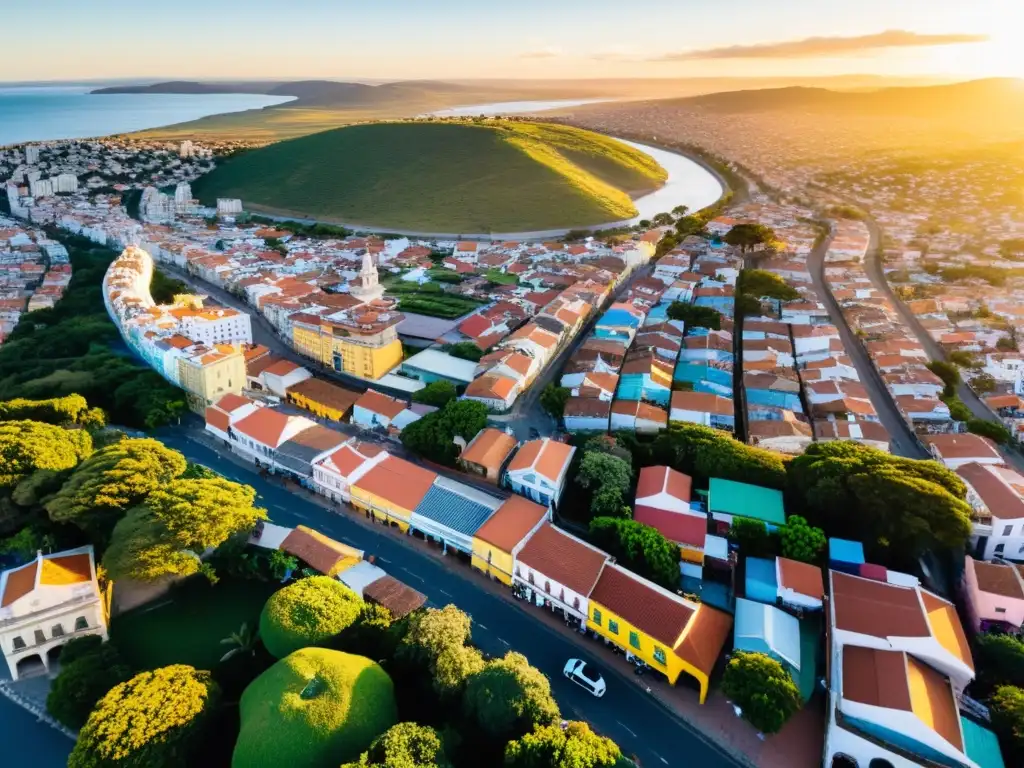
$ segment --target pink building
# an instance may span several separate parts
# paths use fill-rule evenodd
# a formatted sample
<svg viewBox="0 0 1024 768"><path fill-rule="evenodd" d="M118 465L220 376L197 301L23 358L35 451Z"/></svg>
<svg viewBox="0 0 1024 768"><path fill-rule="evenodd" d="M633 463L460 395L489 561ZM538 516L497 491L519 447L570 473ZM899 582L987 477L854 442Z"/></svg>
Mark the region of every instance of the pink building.
<svg viewBox="0 0 1024 768"><path fill-rule="evenodd" d="M1024 626L1024 566L1011 564L980 561L968 556L966 560L963 581L968 614L975 631L995 630L1016 633Z"/></svg>

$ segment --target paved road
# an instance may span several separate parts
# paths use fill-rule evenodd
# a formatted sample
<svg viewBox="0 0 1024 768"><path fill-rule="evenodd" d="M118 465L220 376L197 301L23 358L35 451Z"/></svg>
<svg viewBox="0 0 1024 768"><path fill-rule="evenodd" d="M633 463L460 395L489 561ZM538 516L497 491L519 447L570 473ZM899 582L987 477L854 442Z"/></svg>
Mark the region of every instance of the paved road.
<svg viewBox="0 0 1024 768"><path fill-rule="evenodd" d="M289 526L307 524L376 556L384 569L427 595L431 605L438 606L453 603L474 617L473 641L486 652L498 656L511 649L524 653L530 661L551 678L553 690L565 716L589 721L597 731L615 740L627 754L636 754L644 766L700 766L704 768L740 765L737 761L666 710L628 678L605 669L608 692L602 699L595 699L559 675L568 657L593 658L587 651L591 641L581 638L578 646L531 615L536 608L505 600L480 585L467 564L464 574L443 565L420 541L403 539L388 528L367 525L353 512L333 513L258 476L255 472L227 459L176 429L158 435L161 440L193 461L208 465L231 479L254 486L274 522Z"/></svg>
<svg viewBox="0 0 1024 768"><path fill-rule="evenodd" d="M5 697L0 696L0 744L4 757L0 764L8 765L31 766L35 768L62 768L67 765L68 757L75 743L70 739Z"/></svg>
<svg viewBox="0 0 1024 768"><path fill-rule="evenodd" d="M892 452L897 455L918 459L925 459L929 457L897 408L877 369L873 365L862 341L852 333L824 277L824 257L833 238L834 228L833 233L810 254L807 261L813 284L826 305L833 323L838 329L844 346L859 373L861 382L867 390L871 401L883 425L890 435ZM874 251L877 244L877 230L873 230L869 251Z"/></svg>

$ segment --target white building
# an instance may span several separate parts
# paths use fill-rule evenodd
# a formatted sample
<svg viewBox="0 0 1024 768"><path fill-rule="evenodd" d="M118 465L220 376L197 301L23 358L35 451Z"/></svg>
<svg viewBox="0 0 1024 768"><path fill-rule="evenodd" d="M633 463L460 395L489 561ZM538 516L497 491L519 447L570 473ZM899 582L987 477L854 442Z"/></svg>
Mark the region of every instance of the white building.
<svg viewBox="0 0 1024 768"><path fill-rule="evenodd" d="M1024 477L1011 468L979 464L973 462L962 465L955 470L967 487L966 501L972 506L972 523L971 552L976 559L991 560L998 558L1024 563L1024 501L1020 489L1024 488Z"/></svg>
<svg viewBox="0 0 1024 768"><path fill-rule="evenodd" d="M33 145L28 145L24 147L25 155L25 161L26 165L36 165L39 161L40 147Z"/></svg>
<svg viewBox="0 0 1024 768"><path fill-rule="evenodd" d="M313 464L313 483L318 492L334 501L350 501L350 489L352 484L356 482L368 472L387 458L389 454L381 446L351 438L341 449Z"/></svg>
<svg viewBox="0 0 1024 768"><path fill-rule="evenodd" d="M217 212L218 216L227 217L235 216L242 213L243 209L241 199L226 199L217 198Z"/></svg>
<svg viewBox="0 0 1024 768"><path fill-rule="evenodd" d="M180 314L180 331L191 340L209 345L229 343L252 344L251 318L248 314L229 308L212 307L193 310L172 311L171 314Z"/></svg>
<svg viewBox="0 0 1024 768"><path fill-rule="evenodd" d="M378 269L374 266L370 253L367 251L363 256L361 269L359 275L360 281L359 285L355 285L350 288L350 294L364 303L369 303L382 297L385 289L379 283Z"/></svg>
<svg viewBox="0 0 1024 768"><path fill-rule="evenodd" d="M63 173L51 180L55 193L72 193L77 192L79 184L77 176L69 173Z"/></svg>
<svg viewBox="0 0 1024 768"><path fill-rule="evenodd" d="M91 545L48 555L39 554L31 563L2 572L0 579L0 645L13 679L48 671L60 648L70 639L86 635L96 635L107 639L107 618L103 600L98 588L93 550Z"/></svg>
<svg viewBox="0 0 1024 768"><path fill-rule="evenodd" d="M193 205L193 199L190 185L186 182L179 182L175 188L174 201L175 208L178 213L188 213Z"/></svg>
<svg viewBox="0 0 1024 768"><path fill-rule="evenodd" d="M191 140L185 140L181 142L179 149L179 157L184 158L191 158L196 154L194 145Z"/></svg>

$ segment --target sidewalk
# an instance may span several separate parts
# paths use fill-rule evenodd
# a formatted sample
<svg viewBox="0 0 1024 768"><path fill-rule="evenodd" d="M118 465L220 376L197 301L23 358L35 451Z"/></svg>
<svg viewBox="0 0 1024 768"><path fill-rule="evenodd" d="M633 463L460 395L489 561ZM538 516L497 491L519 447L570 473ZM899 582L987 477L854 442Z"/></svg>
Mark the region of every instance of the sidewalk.
<svg viewBox="0 0 1024 768"><path fill-rule="evenodd" d="M335 514L340 515L379 535L389 536L428 555L449 571L498 597L583 649L608 671L615 674L625 683L647 689L657 702L675 717L687 723L702 737L718 745L738 760L752 766L767 768L816 768L821 765L824 740L823 704L817 697L792 719L780 733L762 740L751 726L735 715L733 708L719 691L712 690L705 705L698 704L698 692L682 683L673 687L656 674L634 675L634 666L597 639L585 638L552 612L515 598L507 587L421 540L402 534L395 529L372 522L349 506L339 506L321 495L289 482L285 486L290 492ZM251 467L250 463L231 453L223 453L218 449L218 453L239 466ZM190 438L211 448L217 442Z"/></svg>

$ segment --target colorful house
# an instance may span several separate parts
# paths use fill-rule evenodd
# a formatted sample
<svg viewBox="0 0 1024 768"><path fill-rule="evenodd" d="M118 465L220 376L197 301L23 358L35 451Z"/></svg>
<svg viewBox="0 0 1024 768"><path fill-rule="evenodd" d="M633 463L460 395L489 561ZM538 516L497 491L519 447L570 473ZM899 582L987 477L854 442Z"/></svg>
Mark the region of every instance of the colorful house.
<svg viewBox="0 0 1024 768"><path fill-rule="evenodd" d="M450 548L472 555L473 550L473 537L479 529L500 507L502 500L468 485L439 475L413 511L410 520L410 529L420 532L429 540L434 540L442 544L445 553Z"/></svg>
<svg viewBox="0 0 1024 768"><path fill-rule="evenodd" d="M576 449L572 446L546 438L523 442L509 465L506 475L506 485L516 492L543 505L557 506L565 487L568 469Z"/></svg>
<svg viewBox="0 0 1024 768"><path fill-rule="evenodd" d="M642 400L654 402L664 407L668 406L671 395L673 364L663 360L650 350L635 350L628 353L620 373L616 398L624 400Z"/></svg>
<svg viewBox="0 0 1024 768"><path fill-rule="evenodd" d="M372 468L386 459L389 455L381 446L351 438L343 447L313 465L313 484L317 491L334 501L350 501L350 485L358 480Z"/></svg>
<svg viewBox="0 0 1024 768"><path fill-rule="evenodd" d="M344 421L351 412L360 395L356 392L340 387L318 378L309 378L287 388L286 395L289 402L322 418L340 422Z"/></svg>
<svg viewBox="0 0 1024 768"><path fill-rule="evenodd" d="M670 422L691 423L732 432L735 426L735 407L732 398L706 392L672 391L671 396L671 408L669 418Z"/></svg>
<svg viewBox="0 0 1024 768"><path fill-rule="evenodd" d="M968 615L976 632L994 631L1018 634L1024 626L1024 566L1008 563L992 563L976 560L968 555L965 561L963 580L964 594Z"/></svg>
<svg viewBox="0 0 1024 768"><path fill-rule="evenodd" d="M508 498L476 532L473 537L472 566L507 585L512 585L515 558L529 539L545 521L550 520L550 508L532 502L518 495L513 495Z"/></svg>
<svg viewBox="0 0 1024 768"><path fill-rule="evenodd" d="M732 630L732 618L727 614L700 603L693 603L610 562L603 569L590 595L590 610L587 627L663 674L673 685L682 672L696 679L700 687L699 702L704 703L707 695L710 675Z"/></svg>
<svg viewBox="0 0 1024 768"><path fill-rule="evenodd" d="M482 476L491 481L497 483L508 459L518 444L514 437L501 430L489 427L482 430L472 439L459 456L458 463L465 471Z"/></svg>
<svg viewBox="0 0 1024 768"><path fill-rule="evenodd" d="M368 428L380 427L387 428L396 417L405 410L407 406L405 402L388 396L368 388L353 405L352 423Z"/></svg>
<svg viewBox="0 0 1024 768"><path fill-rule="evenodd" d="M708 505L708 512L718 524L720 533L727 531L736 516L762 521L771 529L785 524L786 520L784 509L782 491L713 477L709 482Z"/></svg>
<svg viewBox="0 0 1024 768"><path fill-rule="evenodd" d="M404 532L408 530L413 512L433 485L437 474L393 456L389 455L387 459L379 463L350 486L351 504L358 509L365 511L375 519L396 526Z"/></svg>

